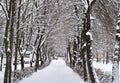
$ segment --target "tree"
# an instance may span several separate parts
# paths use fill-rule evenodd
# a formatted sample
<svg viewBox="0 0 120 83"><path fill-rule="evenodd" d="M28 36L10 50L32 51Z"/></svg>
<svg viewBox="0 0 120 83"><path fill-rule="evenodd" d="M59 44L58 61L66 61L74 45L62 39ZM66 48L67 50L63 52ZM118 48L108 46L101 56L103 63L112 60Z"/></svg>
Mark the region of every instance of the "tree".
<svg viewBox="0 0 120 83"><path fill-rule="evenodd" d="M9 0L11 1L6 0L6 4L7 14L6 20L7 18L6 22L5 37L4 42L5 46L6 60L6 65L4 77L4 83L11 83L11 72L12 70L11 63L13 52L13 45L14 31L14 24L15 16L15 12L16 4L15 6L16 3L15 2L17 1L13 0ZM9 2L9 6L7 5ZM7 35L11 34L10 35L10 36Z"/></svg>
<svg viewBox="0 0 120 83"><path fill-rule="evenodd" d="M120 1L118 0L118 16L116 29L116 33L115 38L116 36L116 41L114 53L113 60L112 73L112 83L119 83L119 64L120 50Z"/></svg>
<svg viewBox="0 0 120 83"><path fill-rule="evenodd" d="M18 51L19 41L19 33L17 31L16 37L15 50L15 63L17 62L18 55ZM20 20L21 7L18 8L17 15L17 21L18 19L17 24L16 30L18 30L20 26L20 22L19 18ZM16 63L15 65L14 70L18 69L17 68L17 64ZM19 6L21 5L21 0L19 0Z"/></svg>
<svg viewBox="0 0 120 83"><path fill-rule="evenodd" d="M83 45L82 43L82 51L80 51L84 53L82 55L83 57L84 74L84 79L85 81L89 81L91 83L99 83L98 79L94 77L96 76L95 71L92 65L92 56L91 49L92 51L91 47L92 39L92 34L90 33L91 25L91 18L90 17L92 8L96 1L96 0L91 1L87 0L86 0L85 4L89 6L83 11L85 11L84 26L82 32L82 37L81 35Z"/></svg>

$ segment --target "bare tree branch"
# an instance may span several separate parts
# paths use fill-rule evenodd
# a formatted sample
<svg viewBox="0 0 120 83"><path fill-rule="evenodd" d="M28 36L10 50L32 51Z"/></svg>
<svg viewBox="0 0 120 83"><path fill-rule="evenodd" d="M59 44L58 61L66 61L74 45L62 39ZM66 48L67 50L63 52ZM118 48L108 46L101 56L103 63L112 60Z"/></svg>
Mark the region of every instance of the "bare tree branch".
<svg viewBox="0 0 120 83"><path fill-rule="evenodd" d="M88 7L88 9L86 13L90 13L92 8L96 1L97 0L93 0ZM88 1L90 0L87 0L88 4L90 3Z"/></svg>
<svg viewBox="0 0 120 83"><path fill-rule="evenodd" d="M2 7L2 11L3 10L7 20L9 20L7 13L3 5L2 4L1 2L0 5Z"/></svg>

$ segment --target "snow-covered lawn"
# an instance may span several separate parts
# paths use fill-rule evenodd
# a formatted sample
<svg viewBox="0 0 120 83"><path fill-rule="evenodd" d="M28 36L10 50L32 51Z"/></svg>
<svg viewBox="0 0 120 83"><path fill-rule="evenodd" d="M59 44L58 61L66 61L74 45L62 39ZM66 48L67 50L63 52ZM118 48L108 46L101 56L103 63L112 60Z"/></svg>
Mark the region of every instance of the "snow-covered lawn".
<svg viewBox="0 0 120 83"><path fill-rule="evenodd" d="M3 83L4 73L4 71L0 71L0 83Z"/></svg>
<svg viewBox="0 0 120 83"><path fill-rule="evenodd" d="M53 60L49 66L43 69L38 71L38 72L35 73L31 76L20 81L19 83L34 83L32 82L37 83L86 83L84 82L83 81L78 75L79 74L77 74L65 64L64 60L60 59L57 60Z"/></svg>
<svg viewBox="0 0 120 83"><path fill-rule="evenodd" d="M53 60L49 66L41 70L40 70L37 72L33 74L31 74L33 75L27 78L25 78L18 83L34 83L32 82L39 83L86 83L82 81L84 80L80 79L80 78L76 73L65 64L64 60L60 59L56 60ZM98 63L94 61L93 64L94 68L99 69L100 69L104 72L107 73L112 74L112 63L106 64L101 63L103 62L98 62ZM0 73L0 83L3 83L4 71L4 67L2 72L1 70ZM25 67L31 66L29 64L25 64ZM18 67L19 70L21 68L19 64ZM13 68L11 69L14 69L14 67L12 66Z"/></svg>
<svg viewBox="0 0 120 83"><path fill-rule="evenodd" d="M3 61L3 70L2 71L0 71L0 83L3 83L3 80L4 80L4 71L5 71L5 66ZM17 68L19 70L21 69L21 65L20 64L17 66ZM25 67L29 67L30 66L30 64L25 64ZM14 66L12 62L12 71L14 71ZM3 60L4 61L4 60ZM34 64L33 65L34 65Z"/></svg>
<svg viewBox="0 0 120 83"><path fill-rule="evenodd" d="M94 60L93 64L94 68L99 69L101 69L103 72L108 73L112 75L112 63L104 64L102 63L104 62L95 62ZM120 76L120 66L119 67L119 78ZM118 63L120 64L120 62ZM119 79L120 81L120 78Z"/></svg>
<svg viewBox="0 0 120 83"><path fill-rule="evenodd" d="M112 63L104 64L102 63L104 62L98 62L94 61L93 64L94 68L99 69L100 69L104 72L108 72L108 73L112 74Z"/></svg>

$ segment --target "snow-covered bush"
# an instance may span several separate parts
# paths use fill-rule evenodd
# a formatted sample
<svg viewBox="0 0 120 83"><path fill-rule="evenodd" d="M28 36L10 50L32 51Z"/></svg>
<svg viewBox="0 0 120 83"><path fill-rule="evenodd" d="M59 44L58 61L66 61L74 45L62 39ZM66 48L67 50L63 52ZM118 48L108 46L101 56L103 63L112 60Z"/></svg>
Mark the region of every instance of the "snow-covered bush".
<svg viewBox="0 0 120 83"><path fill-rule="evenodd" d="M34 67L27 67L29 68L25 68L22 70L15 70L13 76L13 83L18 83L19 80L21 80L26 77L30 76L34 71Z"/></svg>
<svg viewBox="0 0 120 83"><path fill-rule="evenodd" d="M111 83L112 76L108 73L104 72L103 72L99 69L95 69L100 82L101 83ZM73 67L73 70L78 73L81 77L82 79L84 74L83 72L83 68L78 65L78 67L77 65L74 69Z"/></svg>
<svg viewBox="0 0 120 83"><path fill-rule="evenodd" d="M111 83L112 76L109 74L105 72L102 72L100 69L96 69L96 72L98 76L100 83Z"/></svg>
<svg viewBox="0 0 120 83"><path fill-rule="evenodd" d="M13 83L17 83L24 78L29 76L33 74L35 71L35 67L27 67L22 70L15 70L13 73ZM44 68L50 64L50 61L48 61L43 64L44 65L39 66L38 70L39 69L40 70Z"/></svg>

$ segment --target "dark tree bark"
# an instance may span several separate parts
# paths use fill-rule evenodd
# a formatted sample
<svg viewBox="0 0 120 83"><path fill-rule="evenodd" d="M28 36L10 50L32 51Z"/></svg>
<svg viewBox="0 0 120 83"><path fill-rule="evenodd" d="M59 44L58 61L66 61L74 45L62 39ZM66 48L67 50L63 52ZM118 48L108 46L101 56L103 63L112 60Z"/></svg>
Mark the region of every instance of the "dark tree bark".
<svg viewBox="0 0 120 83"><path fill-rule="evenodd" d="M1 62L0 63L1 63L0 67L0 71L2 71L2 67L3 59L3 54L2 50L0 54L1 56Z"/></svg>
<svg viewBox="0 0 120 83"><path fill-rule="evenodd" d="M71 68L73 66L72 63L72 55L70 50L71 46L70 48L70 44L69 42L67 49L67 50L69 56L70 64Z"/></svg>
<svg viewBox="0 0 120 83"><path fill-rule="evenodd" d="M75 64L77 60L77 52L76 54L77 50L77 44L75 39L74 38L73 47L73 58L72 63L73 61L73 67L75 67Z"/></svg>
<svg viewBox="0 0 120 83"><path fill-rule="evenodd" d="M20 15L21 7L18 8L17 16L17 20L18 20L16 29L17 33L16 34L16 38L15 51L15 62L17 62L18 50L18 48L19 44L18 46L19 42L19 31L18 31L20 24ZM14 69L15 71L17 68L17 64L15 64ZM19 0L19 5L21 5L21 0Z"/></svg>
<svg viewBox="0 0 120 83"><path fill-rule="evenodd" d="M91 47L92 39L91 34L88 34L91 28L91 21L90 17L92 6L95 4L96 0L93 0L89 5L89 0L87 0L88 2L88 9L85 16L86 16L86 46L87 58L87 62L89 77L87 78L90 78L91 83L97 83L96 78L95 80L95 76L92 66L92 58Z"/></svg>
<svg viewBox="0 0 120 83"><path fill-rule="evenodd" d="M87 47L86 45L87 51L87 59L88 69L90 77L91 83L96 83L94 74L92 64L92 57L91 48L91 44L92 40L91 42L90 37L89 34L86 39L88 40L86 40L87 42Z"/></svg>
<svg viewBox="0 0 120 83"><path fill-rule="evenodd" d="M39 60L43 59L39 56L41 56L41 47L40 47L42 40L45 29L44 31L44 28L40 37L39 42L37 48L36 52L37 50L36 57L35 69L36 73L39 66Z"/></svg>
<svg viewBox="0 0 120 83"><path fill-rule="evenodd" d="M41 51L39 47L41 42L39 40L39 44L37 48L36 58L35 69L36 73L39 66L39 58L41 57L38 57L42 54L40 53Z"/></svg>
<svg viewBox="0 0 120 83"><path fill-rule="evenodd" d="M4 42L5 46L5 50L6 60L6 65L4 77L4 83L8 83L8 62L9 64L8 60L9 54L7 50L8 48L8 42L7 37L8 39L8 33L10 21L11 20L7 19L6 22L5 35ZM12 7L10 7L8 13L8 19L9 17L10 19L11 12L11 8ZM9 4L10 6L11 6L11 4Z"/></svg>
<svg viewBox="0 0 120 83"><path fill-rule="evenodd" d="M91 39L90 34L87 33L90 31L91 25L91 21L90 16L92 7L96 1L97 0L93 0L90 4L89 1L90 0L85 0L87 1L88 9L86 9L85 16L83 20L83 29L81 35L81 54L83 61L84 76L84 81L90 80L91 82L89 83L97 83L94 77L94 74L92 66L92 62L91 47ZM88 72L89 75L87 75Z"/></svg>
<svg viewBox="0 0 120 83"><path fill-rule="evenodd" d="M14 19L15 15L15 8L16 4L15 6L16 2L15 4L16 1L14 0L10 0L9 4L9 8L7 12L8 12L8 16L9 20L8 18L6 24L5 37L6 37L4 41L5 45L6 59L6 65L4 77L4 83L11 83L11 72L12 68L11 65L11 61L13 53L13 47L14 33L14 27L13 29L14 25L14 21L15 17ZM8 44L8 42L7 38L8 40L8 33L10 33L9 40L10 40Z"/></svg>
<svg viewBox="0 0 120 83"><path fill-rule="evenodd" d="M84 81L87 81L88 80L87 75L86 61L86 57L85 59L86 55L86 38L85 40L86 36L86 31L87 33L86 28L86 19L83 19L83 29L81 35L81 57L83 61L82 60L83 64L84 76Z"/></svg>
<svg viewBox="0 0 120 83"><path fill-rule="evenodd" d="M24 69L24 56L22 54L21 59L21 69Z"/></svg>
<svg viewBox="0 0 120 83"><path fill-rule="evenodd" d="M110 63L109 62L109 58L108 51L107 49L106 56L106 64Z"/></svg>
<svg viewBox="0 0 120 83"><path fill-rule="evenodd" d="M11 78L12 74L11 76L12 72L12 63L11 65L12 61L13 50L14 38L14 27L15 15L16 17L15 12L16 4L16 0L12 0L11 2L12 6L11 4L12 10L12 14L10 28L10 39L9 37L10 43L10 55L9 68L9 83L11 83L11 80L12 76Z"/></svg>

